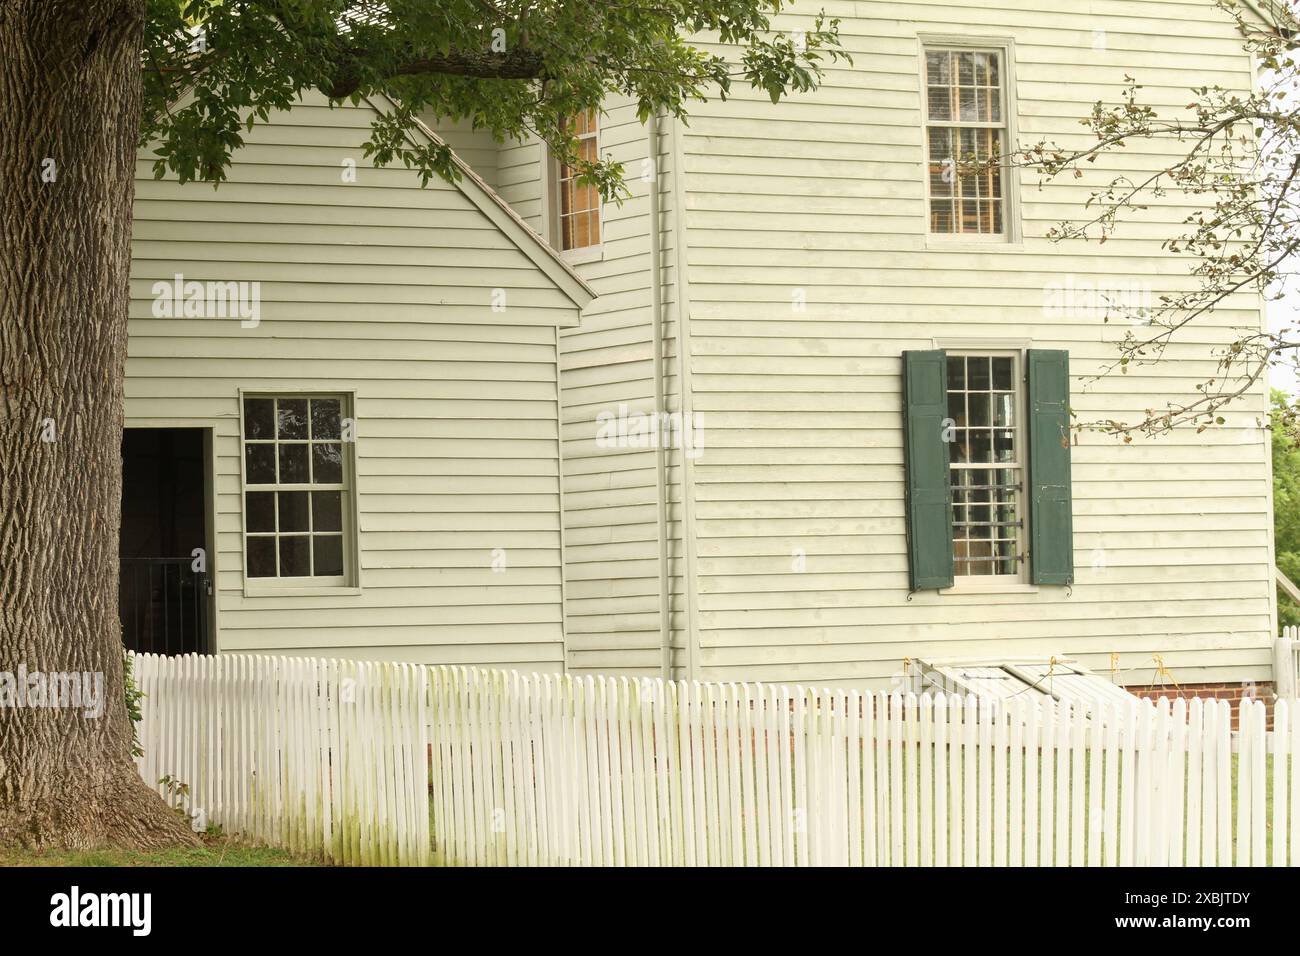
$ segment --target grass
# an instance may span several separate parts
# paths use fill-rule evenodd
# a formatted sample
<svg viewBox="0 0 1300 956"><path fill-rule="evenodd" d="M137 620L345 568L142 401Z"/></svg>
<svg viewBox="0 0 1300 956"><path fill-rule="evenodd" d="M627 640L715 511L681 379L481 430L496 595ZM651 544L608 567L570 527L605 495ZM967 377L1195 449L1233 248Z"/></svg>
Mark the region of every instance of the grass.
<svg viewBox="0 0 1300 956"><path fill-rule="evenodd" d="M320 860L296 855L284 850L246 845L224 836L205 836L201 847L177 847L148 851L135 851L111 849L36 852L13 848L0 847L0 866L10 867L293 867L326 865Z"/></svg>

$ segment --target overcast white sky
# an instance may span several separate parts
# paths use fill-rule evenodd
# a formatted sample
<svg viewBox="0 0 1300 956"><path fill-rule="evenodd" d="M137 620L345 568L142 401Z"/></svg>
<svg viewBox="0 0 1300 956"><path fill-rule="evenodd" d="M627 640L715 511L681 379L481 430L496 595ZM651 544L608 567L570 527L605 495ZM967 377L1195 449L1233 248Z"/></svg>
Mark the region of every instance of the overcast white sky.
<svg viewBox="0 0 1300 956"><path fill-rule="evenodd" d="M1300 329L1300 298L1294 289L1283 300L1268 303L1268 316L1271 328L1275 331L1281 328ZM1300 397L1300 384L1294 366L1289 361L1285 361L1273 367L1270 372L1270 385L1288 392L1293 397Z"/></svg>

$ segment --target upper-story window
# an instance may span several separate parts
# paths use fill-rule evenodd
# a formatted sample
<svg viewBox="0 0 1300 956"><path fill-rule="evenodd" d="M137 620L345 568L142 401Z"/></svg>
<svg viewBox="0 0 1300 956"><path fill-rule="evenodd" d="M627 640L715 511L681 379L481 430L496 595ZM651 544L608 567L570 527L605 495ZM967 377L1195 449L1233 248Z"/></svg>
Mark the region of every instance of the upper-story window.
<svg viewBox="0 0 1300 956"><path fill-rule="evenodd" d="M578 183L578 170L566 164L557 163L554 170L557 199L556 240L562 251L588 250L601 245L601 215L599 190L593 185ZM577 142L577 156L584 160L594 162L598 156L598 114L594 109L568 119Z"/></svg>
<svg viewBox="0 0 1300 956"><path fill-rule="evenodd" d="M928 203L929 232L933 234L1005 236L1007 229L1007 194L1004 170L999 160L1007 150L1006 66L1002 49L927 47L925 51L926 130L928 163Z"/></svg>

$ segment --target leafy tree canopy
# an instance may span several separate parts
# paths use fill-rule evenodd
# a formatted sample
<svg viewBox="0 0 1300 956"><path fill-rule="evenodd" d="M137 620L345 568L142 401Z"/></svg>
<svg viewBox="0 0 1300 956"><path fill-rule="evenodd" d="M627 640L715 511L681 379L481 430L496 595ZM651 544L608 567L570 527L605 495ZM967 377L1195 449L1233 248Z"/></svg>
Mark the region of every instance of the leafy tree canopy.
<svg viewBox="0 0 1300 956"><path fill-rule="evenodd" d="M469 123L503 141L536 133L609 200L624 195L622 167L608 159L579 157L564 118L599 106L608 93L634 97L642 121L660 110L685 120L689 102L727 96L735 80L765 91L775 103L784 93L814 89L827 62L849 58L839 43L838 22L818 12L804 33L772 33L769 21L789 0L307 0L148 0L144 47L144 116L141 144L153 144L158 157L154 174L221 182L246 129L293 105L304 91L318 90L336 102L370 100L384 114L374 121L366 151L379 165L401 162L428 180L434 176L454 180L458 175L447 146L427 144L410 134L422 115ZM691 43L694 35L726 43L732 59Z"/></svg>
<svg viewBox="0 0 1300 956"><path fill-rule="evenodd" d="M1278 568L1294 582L1300 582L1300 435L1295 410L1286 394L1274 389L1271 395L1272 458L1275 562ZM1279 589L1279 623L1285 625L1300 625L1300 609Z"/></svg>

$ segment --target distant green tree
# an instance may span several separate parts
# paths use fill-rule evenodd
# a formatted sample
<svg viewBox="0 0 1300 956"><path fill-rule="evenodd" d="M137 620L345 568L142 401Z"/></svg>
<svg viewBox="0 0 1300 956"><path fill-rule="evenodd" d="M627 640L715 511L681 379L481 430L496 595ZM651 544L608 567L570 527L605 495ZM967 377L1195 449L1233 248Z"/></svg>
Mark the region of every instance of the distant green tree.
<svg viewBox="0 0 1300 956"><path fill-rule="evenodd" d="M1297 425L1296 410L1285 393L1275 389L1271 393L1272 460L1274 504L1274 541L1277 567L1293 581L1300 581L1300 429ZM1300 608L1279 589L1278 598L1279 623L1283 625L1300 625Z"/></svg>

